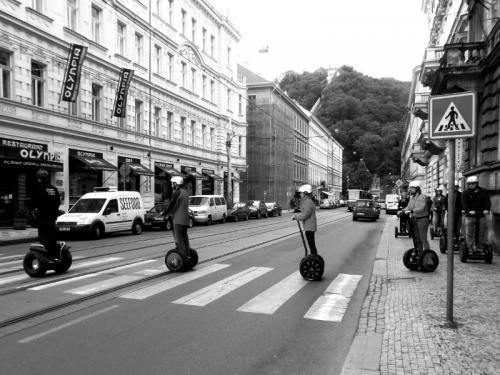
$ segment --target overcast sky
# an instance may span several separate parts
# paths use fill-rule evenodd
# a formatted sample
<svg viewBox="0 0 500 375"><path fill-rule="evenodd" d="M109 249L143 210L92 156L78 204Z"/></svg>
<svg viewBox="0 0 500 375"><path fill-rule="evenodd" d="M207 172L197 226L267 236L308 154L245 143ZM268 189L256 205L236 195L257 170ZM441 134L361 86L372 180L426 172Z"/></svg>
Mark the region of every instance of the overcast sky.
<svg viewBox="0 0 500 375"><path fill-rule="evenodd" d="M421 0L246 0L207 0L223 15L227 15L242 36L239 59L265 78L272 80L288 70L293 70L299 73L306 71L312 72L319 68L338 67L342 65L351 65L358 71L375 78L390 77L410 82L413 68L421 63L429 37L429 31L425 16L421 10ZM264 46L269 46L269 53L259 53L259 49Z"/></svg>

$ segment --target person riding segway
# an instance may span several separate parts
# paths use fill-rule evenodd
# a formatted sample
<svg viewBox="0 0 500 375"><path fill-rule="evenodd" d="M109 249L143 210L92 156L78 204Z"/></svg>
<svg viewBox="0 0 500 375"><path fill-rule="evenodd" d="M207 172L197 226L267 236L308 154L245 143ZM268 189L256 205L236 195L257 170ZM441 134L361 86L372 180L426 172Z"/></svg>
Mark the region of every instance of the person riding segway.
<svg viewBox="0 0 500 375"><path fill-rule="evenodd" d="M42 277L48 269L52 269L57 273L62 273L68 270L72 263L72 257L69 251L70 246L62 242L57 242L55 222L59 214L60 198L57 188L49 183L49 174L45 169L41 169L36 172L37 183L34 186L32 193L30 204L31 214L37 222L39 244L32 244L29 251L23 259L23 267L26 273L32 277Z"/></svg>
<svg viewBox="0 0 500 375"><path fill-rule="evenodd" d="M169 205L165 211L164 215L172 215L173 233L176 248L168 251L165 257L165 264L170 271L177 272L185 271L193 268L198 263L198 255L196 251L190 247L187 231L189 226L189 195L183 187L183 178L179 176L173 176L171 180L173 191L172 198Z"/></svg>
<svg viewBox="0 0 500 375"><path fill-rule="evenodd" d="M407 206L409 201L409 199L404 191L401 195L401 198L398 203L398 210L397 215L399 219L399 231L397 226L396 228L395 226L395 236L397 239L398 235L411 236L409 228L409 217L403 210L403 208Z"/></svg>
<svg viewBox="0 0 500 375"><path fill-rule="evenodd" d="M420 183L417 181L412 181L409 185L410 199L407 206L403 209L410 218L411 231L414 248L408 250L404 253L403 260L404 264L408 269L413 270L419 269L425 272L430 272L435 270L439 263L439 259L436 253L430 249L429 243L427 239L427 232L429 224L429 206L427 196L421 192Z"/></svg>
<svg viewBox="0 0 500 375"><path fill-rule="evenodd" d="M299 270L304 279L316 281L321 280L324 270L324 260L317 252L315 241L315 232L317 231L316 208L311 196L312 192L312 187L308 183L299 187L299 192L302 196L301 201L301 214L293 215L292 220L302 221L304 227L305 235L309 248L310 254L307 254L307 247L304 240L300 223L298 223L299 228L305 249L305 257L301 259Z"/></svg>
<svg viewBox="0 0 500 375"><path fill-rule="evenodd" d="M467 188L462 195L462 208L465 215L465 240L460 245L460 258L463 263L470 259L479 259L484 260L488 263L492 262L493 253L491 247L488 243L488 231L487 216L490 211L491 205L489 192L485 189L480 187L477 176L471 176L467 178Z"/></svg>
<svg viewBox="0 0 500 375"><path fill-rule="evenodd" d="M454 250L459 250L459 243L461 236L462 210L461 200L462 198L462 194L459 190L459 184L456 179L454 183L455 195L455 209L453 235L453 246ZM443 232L440 238L440 253L446 253L447 249L447 228L445 225L443 228ZM448 192L445 197L445 212L449 212L448 209Z"/></svg>
<svg viewBox="0 0 500 375"><path fill-rule="evenodd" d="M440 237L442 234L442 229L444 225L445 200L445 198L443 195L443 190L444 190L443 186L439 186L435 191L436 194L432 200L432 224L430 227L430 235L432 240L435 237Z"/></svg>

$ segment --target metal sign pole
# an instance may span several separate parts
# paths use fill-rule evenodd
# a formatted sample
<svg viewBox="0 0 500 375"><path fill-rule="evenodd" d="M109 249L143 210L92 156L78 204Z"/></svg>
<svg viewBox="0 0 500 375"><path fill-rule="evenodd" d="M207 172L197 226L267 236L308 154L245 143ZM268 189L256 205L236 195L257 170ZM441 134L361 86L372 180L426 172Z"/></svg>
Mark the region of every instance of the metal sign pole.
<svg viewBox="0 0 500 375"><path fill-rule="evenodd" d="M446 318L447 322L450 326L454 326L455 324L453 320L453 293L454 271L454 251L453 240L455 224L455 194L456 196L455 187L455 139L450 139L448 142L449 166L448 185L448 200L447 204L448 210L447 231L446 235L447 243L447 299Z"/></svg>

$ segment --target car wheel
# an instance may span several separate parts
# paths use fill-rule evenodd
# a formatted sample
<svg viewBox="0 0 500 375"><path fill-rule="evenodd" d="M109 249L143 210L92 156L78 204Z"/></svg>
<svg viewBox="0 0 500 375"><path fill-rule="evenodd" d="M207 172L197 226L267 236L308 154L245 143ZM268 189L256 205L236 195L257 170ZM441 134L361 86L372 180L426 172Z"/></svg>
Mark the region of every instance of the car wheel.
<svg viewBox="0 0 500 375"><path fill-rule="evenodd" d="M132 228L132 232L134 235L138 235L142 233L142 222L139 220L135 220L133 223Z"/></svg>
<svg viewBox="0 0 500 375"><path fill-rule="evenodd" d="M223 214L222 221L222 223L226 223L226 216L227 215Z"/></svg>
<svg viewBox="0 0 500 375"><path fill-rule="evenodd" d="M166 231L171 231L172 229L172 222L170 219L166 221L165 226ZM191 218L190 220L192 220Z"/></svg>
<svg viewBox="0 0 500 375"><path fill-rule="evenodd" d="M97 240L101 238L103 233L102 226L99 224L95 224L91 227L90 232L90 237L95 240Z"/></svg>

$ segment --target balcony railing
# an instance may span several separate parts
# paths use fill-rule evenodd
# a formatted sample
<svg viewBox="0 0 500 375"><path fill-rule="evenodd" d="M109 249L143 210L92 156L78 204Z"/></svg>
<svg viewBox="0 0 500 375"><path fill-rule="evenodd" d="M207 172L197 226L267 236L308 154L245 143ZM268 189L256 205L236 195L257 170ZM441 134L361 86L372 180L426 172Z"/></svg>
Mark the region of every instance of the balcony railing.
<svg viewBox="0 0 500 375"><path fill-rule="evenodd" d="M483 42L475 42L473 43L462 43L445 45L444 55L441 61L441 68L458 68L463 67L467 68L477 66L481 64L484 61L487 54L487 45Z"/></svg>

